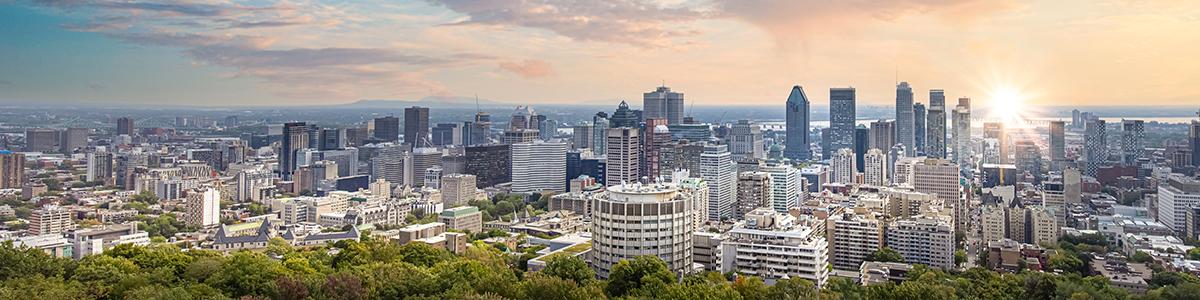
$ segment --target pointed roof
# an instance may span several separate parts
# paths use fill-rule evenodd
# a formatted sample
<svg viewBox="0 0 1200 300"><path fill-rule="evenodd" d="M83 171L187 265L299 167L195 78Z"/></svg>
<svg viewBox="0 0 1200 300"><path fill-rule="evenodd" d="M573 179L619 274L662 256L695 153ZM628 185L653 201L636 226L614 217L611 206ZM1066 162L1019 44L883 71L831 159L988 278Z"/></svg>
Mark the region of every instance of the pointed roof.
<svg viewBox="0 0 1200 300"><path fill-rule="evenodd" d="M791 103L798 102L805 102L805 103L809 102L805 93L802 87L798 85L794 85L789 96L787 102Z"/></svg>

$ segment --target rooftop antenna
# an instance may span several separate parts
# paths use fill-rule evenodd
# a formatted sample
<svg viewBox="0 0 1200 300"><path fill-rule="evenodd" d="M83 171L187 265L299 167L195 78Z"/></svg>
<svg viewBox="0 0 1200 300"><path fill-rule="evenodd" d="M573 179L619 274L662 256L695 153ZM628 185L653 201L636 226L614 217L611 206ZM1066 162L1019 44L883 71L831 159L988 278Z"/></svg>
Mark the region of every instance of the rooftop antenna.
<svg viewBox="0 0 1200 300"><path fill-rule="evenodd" d="M475 100L477 108L477 112L482 112L481 108L480 107L478 94L476 92L475 96Z"/></svg>

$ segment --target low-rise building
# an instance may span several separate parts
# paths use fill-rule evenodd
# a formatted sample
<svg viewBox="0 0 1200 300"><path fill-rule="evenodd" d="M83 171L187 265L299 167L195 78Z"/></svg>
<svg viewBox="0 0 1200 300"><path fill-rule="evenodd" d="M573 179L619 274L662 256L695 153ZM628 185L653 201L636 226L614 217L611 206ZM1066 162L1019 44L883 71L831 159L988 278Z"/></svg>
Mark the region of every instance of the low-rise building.
<svg viewBox="0 0 1200 300"><path fill-rule="evenodd" d="M811 227L794 224L795 217L776 212L770 207L761 207L747 213L745 219L727 233L727 238L721 242L721 272L735 272L760 277L769 284L781 279L794 278L801 278L811 281L818 286L823 286L828 277L829 247L824 236L817 235Z"/></svg>

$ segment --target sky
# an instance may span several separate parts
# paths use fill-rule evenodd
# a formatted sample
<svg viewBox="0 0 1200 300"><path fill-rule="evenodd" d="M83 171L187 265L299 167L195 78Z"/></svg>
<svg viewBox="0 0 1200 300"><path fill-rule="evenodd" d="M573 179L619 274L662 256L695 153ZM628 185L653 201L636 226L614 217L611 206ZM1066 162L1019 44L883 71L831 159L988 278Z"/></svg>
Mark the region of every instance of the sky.
<svg viewBox="0 0 1200 300"><path fill-rule="evenodd" d="M828 88L855 86L861 106L894 104L896 81L909 81L919 102L927 102L928 89L944 89L948 98L968 97L988 101L1021 101L1033 105L1200 105L1200 4L1194 1L1104 0L1008 1L986 0L767 0L555 1L533 0L318 1L0 0L0 103L182 105L321 105L353 102L362 99L412 100L435 96L473 97L516 104L593 103L623 99L639 106L641 94L663 84L684 93L688 102L700 105L783 105L793 84L803 86L814 105L828 104Z"/></svg>

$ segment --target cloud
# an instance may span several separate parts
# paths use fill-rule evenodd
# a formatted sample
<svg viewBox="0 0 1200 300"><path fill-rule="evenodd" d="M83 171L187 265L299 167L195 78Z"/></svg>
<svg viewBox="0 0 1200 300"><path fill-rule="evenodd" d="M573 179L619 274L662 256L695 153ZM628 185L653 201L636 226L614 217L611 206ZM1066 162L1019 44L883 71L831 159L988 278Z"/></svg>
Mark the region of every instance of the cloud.
<svg viewBox="0 0 1200 300"><path fill-rule="evenodd" d="M503 70L511 72L527 79L547 77L554 75L555 71L551 65L545 61L533 59L527 59L519 62L513 61L499 62L499 68Z"/></svg>
<svg viewBox="0 0 1200 300"><path fill-rule="evenodd" d="M689 29L682 24L702 17L703 13L689 8L670 8L635 0L596 1L588 0L567 0L561 1L539 0L428 0L431 2L467 16L467 20L456 22L451 25L487 25L525 27L547 30L572 39L582 41L595 41L627 44L639 47L661 47L671 45L674 40L680 37L695 35L696 31Z"/></svg>

